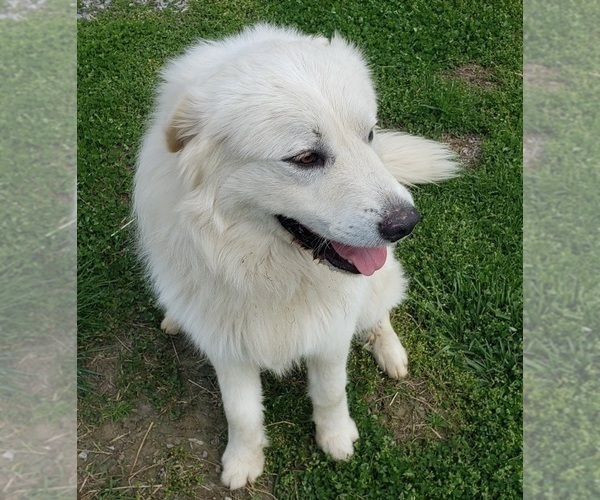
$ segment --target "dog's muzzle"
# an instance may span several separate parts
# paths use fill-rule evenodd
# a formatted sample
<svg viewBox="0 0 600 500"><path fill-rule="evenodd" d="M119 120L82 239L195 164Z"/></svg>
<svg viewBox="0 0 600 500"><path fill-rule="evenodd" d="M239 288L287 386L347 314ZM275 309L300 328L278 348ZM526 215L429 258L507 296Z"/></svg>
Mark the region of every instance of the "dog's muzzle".
<svg viewBox="0 0 600 500"><path fill-rule="evenodd" d="M387 257L387 246L371 247L357 247L330 240L316 233L296 220L282 215L277 215L278 222L293 236L295 241L303 248L312 252L314 259L324 262L337 269L352 274L361 274L370 276L384 265ZM378 225L378 230L382 238L392 244L410 234L420 219L420 213L412 206L398 205L386 210Z"/></svg>

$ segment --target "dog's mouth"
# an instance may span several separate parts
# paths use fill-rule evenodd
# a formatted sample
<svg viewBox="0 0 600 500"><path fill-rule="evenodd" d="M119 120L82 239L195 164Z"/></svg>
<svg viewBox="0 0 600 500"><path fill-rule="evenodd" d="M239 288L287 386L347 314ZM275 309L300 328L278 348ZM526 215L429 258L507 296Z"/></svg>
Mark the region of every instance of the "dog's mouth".
<svg viewBox="0 0 600 500"><path fill-rule="evenodd" d="M325 261L335 268L349 273L369 276L384 266L387 256L387 247L356 247L329 240L317 234L295 220L281 215L276 215L279 222L294 238L301 247L312 252L314 260Z"/></svg>

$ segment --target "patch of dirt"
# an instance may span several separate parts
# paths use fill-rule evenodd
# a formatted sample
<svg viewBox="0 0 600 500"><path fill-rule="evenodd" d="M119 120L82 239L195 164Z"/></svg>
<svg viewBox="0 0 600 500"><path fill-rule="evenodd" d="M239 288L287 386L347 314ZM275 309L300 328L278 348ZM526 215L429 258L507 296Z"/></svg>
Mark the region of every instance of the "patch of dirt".
<svg viewBox="0 0 600 500"><path fill-rule="evenodd" d="M82 0L76 16L81 19L92 20L96 18L98 14L110 8L112 0ZM132 4L134 3L140 5L149 6L154 10L161 11L167 9L172 9L176 11L183 12L187 11L189 7L188 0L133 0Z"/></svg>
<svg viewBox="0 0 600 500"><path fill-rule="evenodd" d="M523 165L524 169L534 169L540 166L543 158L544 152L545 139L540 135L532 133L525 133L523 139Z"/></svg>
<svg viewBox="0 0 600 500"><path fill-rule="evenodd" d="M42 9L45 5L45 0L6 0L0 7L0 20L7 19L17 21L24 19L29 11Z"/></svg>
<svg viewBox="0 0 600 500"><path fill-rule="evenodd" d="M447 423L437 407L433 397L427 387L426 382L410 376L400 382L397 392L393 395L378 398L376 402L377 412L382 418L382 423L393 431L395 439L400 442L405 442L429 438L440 440L444 438L444 429Z"/></svg>
<svg viewBox="0 0 600 500"><path fill-rule="evenodd" d="M28 423L22 426L11 423L0 423L0 490L2 500L17 500L21 499L56 495L56 499L75 495L75 462L72 451L75 444L74 427L74 418L69 415L57 419L52 417L46 422ZM24 423L28 417L24 415L23 419Z"/></svg>
<svg viewBox="0 0 600 500"><path fill-rule="evenodd" d="M481 137L475 135L455 136L444 134L442 137L442 141L450 147L458 156L462 165L469 168L475 167L481 155L482 141Z"/></svg>
<svg viewBox="0 0 600 500"><path fill-rule="evenodd" d="M553 91L564 89L564 83L561 79L561 72L560 68L546 66L541 64L532 63L528 63L524 65L523 75L525 88L539 87Z"/></svg>
<svg viewBox="0 0 600 500"><path fill-rule="evenodd" d="M465 65L454 68L447 72L447 76L452 79L460 80L472 85L486 90L490 90L496 87L496 84L493 80L493 73L491 69L482 67L482 66L474 63L470 63Z"/></svg>
<svg viewBox="0 0 600 500"><path fill-rule="evenodd" d="M47 495L61 497L75 494L75 462L72 452L76 440L74 433L75 417L73 413L75 402L75 390L73 376L74 347L68 333L55 333L56 342L50 341L45 343L39 340L29 346L21 358L11 358L12 366L4 366L5 369L15 369L14 378L10 375L5 384L15 383L14 391L4 392L5 387L0 387L0 481L0 498L7 500L29 498Z"/></svg>
<svg viewBox="0 0 600 500"><path fill-rule="evenodd" d="M183 410L177 419L141 399L133 402L135 406L125 417L116 422L106 420L97 426L89 426L80 420L78 427L78 496L82 499L97 498L100 493L152 499L171 498L226 499L272 498L270 478L264 474L254 486L232 492L220 484L220 462L227 438L226 420L222 410L219 392L212 367L188 346L182 336L172 338L179 362L179 376L185 388L182 400L177 402ZM100 374L95 391L119 401L119 388L115 382L118 378L118 354L114 353L95 357L89 365L90 369Z"/></svg>

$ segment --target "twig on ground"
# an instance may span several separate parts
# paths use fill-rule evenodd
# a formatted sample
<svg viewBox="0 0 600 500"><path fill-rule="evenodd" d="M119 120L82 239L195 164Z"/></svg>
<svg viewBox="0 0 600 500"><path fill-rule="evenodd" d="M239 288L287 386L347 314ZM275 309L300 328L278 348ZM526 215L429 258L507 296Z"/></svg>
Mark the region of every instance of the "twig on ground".
<svg viewBox="0 0 600 500"><path fill-rule="evenodd" d="M130 475L132 474L138 461L139 455L144 445L148 435L154 425L154 422L152 421L149 426L142 440L138 449L132 465L130 471Z"/></svg>

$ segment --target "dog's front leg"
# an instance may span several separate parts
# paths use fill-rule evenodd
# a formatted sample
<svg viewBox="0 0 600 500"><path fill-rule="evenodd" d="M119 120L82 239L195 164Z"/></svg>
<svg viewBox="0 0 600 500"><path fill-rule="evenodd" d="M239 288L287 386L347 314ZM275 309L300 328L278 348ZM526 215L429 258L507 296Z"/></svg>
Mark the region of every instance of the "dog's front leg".
<svg viewBox="0 0 600 500"><path fill-rule="evenodd" d="M264 462L264 456L263 449L268 443L263 426L263 417L262 396L259 367L253 365L240 363L232 360L220 360L213 364L217 375L228 425L228 443L222 458L223 471L221 478L222 482L231 489L237 489L255 481L258 476L263 472Z"/></svg>
<svg viewBox="0 0 600 500"><path fill-rule="evenodd" d="M356 426L349 413L345 388L346 384L346 361L348 347L344 353L338 353L327 356L315 356L307 360L309 392L313 405L313 417L316 427L316 442L322 450L336 460L347 460L353 455L353 444L359 436Z"/></svg>
<svg viewBox="0 0 600 500"><path fill-rule="evenodd" d="M408 359L406 351L392 326L388 314L367 333L365 346L367 350L371 351L379 367L388 374L391 378L398 379L406 376L408 372Z"/></svg>

